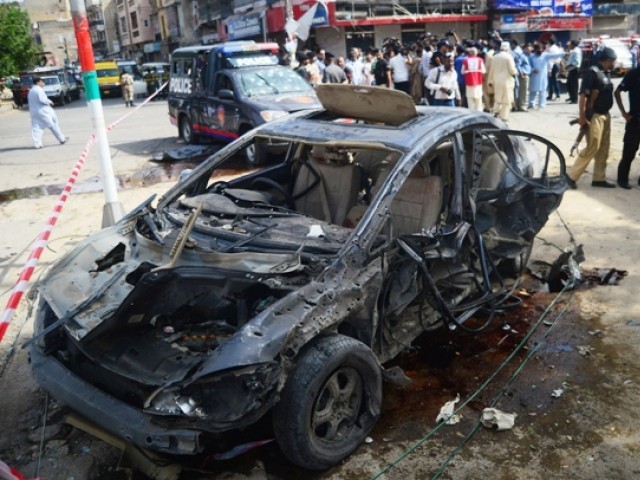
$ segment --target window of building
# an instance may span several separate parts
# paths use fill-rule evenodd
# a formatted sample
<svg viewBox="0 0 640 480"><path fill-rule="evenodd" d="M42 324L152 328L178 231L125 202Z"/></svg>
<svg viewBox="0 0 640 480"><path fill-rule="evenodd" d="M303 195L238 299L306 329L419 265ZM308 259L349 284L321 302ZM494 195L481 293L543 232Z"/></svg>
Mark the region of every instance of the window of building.
<svg viewBox="0 0 640 480"><path fill-rule="evenodd" d="M137 12L133 12L130 14L131 22L131 26L133 30L134 30L138 29L138 25Z"/></svg>
<svg viewBox="0 0 640 480"><path fill-rule="evenodd" d="M146 18L144 21L144 27L148 27L148 21Z"/></svg>
<svg viewBox="0 0 640 480"><path fill-rule="evenodd" d="M126 32L127 30L126 22L126 18L122 17L120 19L121 32Z"/></svg>

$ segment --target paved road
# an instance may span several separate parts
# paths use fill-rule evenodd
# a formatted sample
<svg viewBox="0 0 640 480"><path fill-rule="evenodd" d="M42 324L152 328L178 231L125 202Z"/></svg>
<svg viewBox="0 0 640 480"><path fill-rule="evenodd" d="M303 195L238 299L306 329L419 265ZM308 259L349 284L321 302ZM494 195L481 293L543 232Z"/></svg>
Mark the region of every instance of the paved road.
<svg viewBox="0 0 640 480"><path fill-rule="evenodd" d="M16 111L6 104L0 108L0 127L2 134L0 141L0 192L48 184L65 183L93 130L90 112L85 101L81 99L63 107L55 106L63 132L71 139L61 146L49 131L45 132L44 139L45 149L35 150L31 141L30 118L28 110ZM166 100L159 100L148 104L136 111L109 134L109 141L115 175L125 175L143 168L153 153L177 147L177 129L170 124ZM127 109L120 97L103 100L105 121L108 125L134 109ZM95 146L79 178L80 183L98 175L98 166ZM28 173L22 168L28 168Z"/></svg>

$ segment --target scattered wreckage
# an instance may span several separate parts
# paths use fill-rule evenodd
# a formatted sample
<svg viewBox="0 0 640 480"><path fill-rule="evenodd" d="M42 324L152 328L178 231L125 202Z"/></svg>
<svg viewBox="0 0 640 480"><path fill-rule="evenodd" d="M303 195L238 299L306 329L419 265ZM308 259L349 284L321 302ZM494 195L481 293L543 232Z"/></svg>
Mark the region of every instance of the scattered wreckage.
<svg viewBox="0 0 640 480"><path fill-rule="evenodd" d="M30 359L36 381L53 396L108 431L141 447L171 454L196 454L213 446L229 432L249 427L270 412L278 445L291 461L307 469L324 470L346 458L368 435L380 414L384 365L424 332L445 326L477 331L477 318L485 325L509 302L510 290L504 278L519 276L537 233L560 203L566 187L564 157L553 144L533 134L508 130L492 116L463 109L416 107L403 93L371 87L323 85L317 91L325 109L304 112L261 126L216 153L161 198L154 207L150 198L113 226L89 237L52 267L38 287L40 301ZM270 152L270 164L226 183L216 173L258 145Z"/></svg>

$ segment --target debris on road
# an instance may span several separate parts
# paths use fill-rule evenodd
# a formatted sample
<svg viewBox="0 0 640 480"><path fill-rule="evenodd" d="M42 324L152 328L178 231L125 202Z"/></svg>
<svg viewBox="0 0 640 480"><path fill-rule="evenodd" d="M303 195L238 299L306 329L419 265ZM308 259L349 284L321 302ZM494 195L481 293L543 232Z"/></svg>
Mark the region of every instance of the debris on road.
<svg viewBox="0 0 640 480"><path fill-rule="evenodd" d="M455 416L453 413L455 409L455 405L460 401L460 395L458 394L454 400L446 402L441 409L436 419L436 422L444 421L448 425L455 425L461 421L462 416L457 414Z"/></svg>
<svg viewBox="0 0 640 480"><path fill-rule="evenodd" d="M184 161L190 161L213 154L215 150L213 145L187 145L182 147L164 152L155 153L152 159L155 162Z"/></svg>
<svg viewBox="0 0 640 480"><path fill-rule="evenodd" d="M589 346L581 345L582 346L578 346L578 350L579 354L586 357L587 356L591 356L594 350L593 348Z"/></svg>
<svg viewBox="0 0 640 480"><path fill-rule="evenodd" d="M488 428L497 430L499 431L511 429L515 423L516 414L509 414L494 408L485 408L482 412L481 421L484 426Z"/></svg>
<svg viewBox="0 0 640 480"><path fill-rule="evenodd" d="M559 398L563 395L564 391L564 389L560 388L556 389L554 389L551 394L551 397L554 398Z"/></svg>

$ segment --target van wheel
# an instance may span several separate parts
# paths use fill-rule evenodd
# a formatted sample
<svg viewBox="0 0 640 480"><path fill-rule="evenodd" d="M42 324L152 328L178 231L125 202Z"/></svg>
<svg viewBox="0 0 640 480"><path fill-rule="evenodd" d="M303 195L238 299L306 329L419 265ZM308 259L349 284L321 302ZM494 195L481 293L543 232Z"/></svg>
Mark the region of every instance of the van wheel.
<svg viewBox="0 0 640 480"><path fill-rule="evenodd" d="M68 93L66 97L66 101L67 103L71 103L72 102L72 98L70 93Z"/></svg>
<svg viewBox="0 0 640 480"><path fill-rule="evenodd" d="M64 95L60 95L59 100L59 102L60 106L64 106L66 104L65 97Z"/></svg>
<svg viewBox="0 0 640 480"><path fill-rule="evenodd" d="M188 144L193 144L197 143L197 136L194 131L191 122L187 116L182 116L180 120L179 127L179 133L181 138Z"/></svg>

